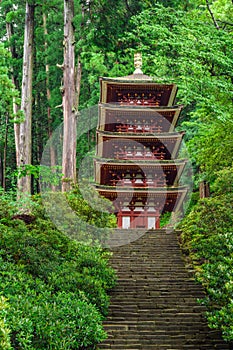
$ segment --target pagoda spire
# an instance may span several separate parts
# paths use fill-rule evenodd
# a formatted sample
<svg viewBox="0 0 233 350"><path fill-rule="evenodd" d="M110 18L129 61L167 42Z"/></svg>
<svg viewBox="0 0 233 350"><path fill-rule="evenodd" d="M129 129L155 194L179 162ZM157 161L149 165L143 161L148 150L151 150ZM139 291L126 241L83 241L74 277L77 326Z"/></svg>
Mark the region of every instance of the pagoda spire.
<svg viewBox="0 0 233 350"><path fill-rule="evenodd" d="M141 71L142 63L142 54L140 53L135 53L134 56L134 65L135 69L134 74L143 74L142 69Z"/></svg>

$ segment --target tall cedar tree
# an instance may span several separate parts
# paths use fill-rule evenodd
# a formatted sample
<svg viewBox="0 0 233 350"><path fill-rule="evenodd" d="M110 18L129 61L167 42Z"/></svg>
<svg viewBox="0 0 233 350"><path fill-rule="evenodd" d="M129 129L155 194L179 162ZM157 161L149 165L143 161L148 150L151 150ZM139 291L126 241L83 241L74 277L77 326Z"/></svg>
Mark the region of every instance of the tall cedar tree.
<svg viewBox="0 0 233 350"><path fill-rule="evenodd" d="M25 170L26 165L31 165L32 149L31 150L32 138L32 92L33 70L33 55L34 45L33 41L34 35L34 18L35 6L30 4L26 1L25 29L24 34L24 45L23 68L22 84L21 105L21 109L24 113L24 121L16 125L15 130L16 156L17 164L17 168ZM17 184L19 193L31 193L31 176L29 175L20 176L20 170Z"/></svg>
<svg viewBox="0 0 233 350"><path fill-rule="evenodd" d="M72 182L75 183L76 179L76 122L78 105L77 88L76 80L77 72L75 65L75 43L73 22L74 14L74 0L65 0L64 3L64 69L63 82L64 86L63 95L63 115L64 119L63 142L63 148L62 171L64 176L61 190L66 191L70 189Z"/></svg>

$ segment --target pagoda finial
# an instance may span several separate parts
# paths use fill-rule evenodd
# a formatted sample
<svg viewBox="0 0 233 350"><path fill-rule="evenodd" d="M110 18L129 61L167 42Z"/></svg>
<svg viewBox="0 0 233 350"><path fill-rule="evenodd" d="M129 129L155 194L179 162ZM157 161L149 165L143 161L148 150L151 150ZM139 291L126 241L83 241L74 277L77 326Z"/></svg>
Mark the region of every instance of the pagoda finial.
<svg viewBox="0 0 233 350"><path fill-rule="evenodd" d="M136 69L135 68L134 74L143 74L142 69L141 71L142 63L142 54L140 53L135 53L134 56L134 65Z"/></svg>

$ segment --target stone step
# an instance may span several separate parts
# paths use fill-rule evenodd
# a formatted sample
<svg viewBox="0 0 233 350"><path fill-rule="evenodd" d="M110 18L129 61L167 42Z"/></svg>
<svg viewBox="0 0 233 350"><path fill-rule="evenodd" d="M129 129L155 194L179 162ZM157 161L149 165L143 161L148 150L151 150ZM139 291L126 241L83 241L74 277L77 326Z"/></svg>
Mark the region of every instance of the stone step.
<svg viewBox="0 0 233 350"><path fill-rule="evenodd" d="M209 329L204 316L206 308L196 301L204 297L204 292L195 281L191 272L186 269L175 233L163 230L149 231L143 236L143 232L137 231L139 239L124 246L112 248L113 254L111 261L112 266L116 269L118 277L118 283L111 292L111 303L108 317L104 325L108 335L108 339L100 345L98 349L145 350L149 349L160 350L226 350L230 347L223 341L218 332ZM126 232L118 230L118 237ZM127 231L127 233L135 234L135 231Z"/></svg>

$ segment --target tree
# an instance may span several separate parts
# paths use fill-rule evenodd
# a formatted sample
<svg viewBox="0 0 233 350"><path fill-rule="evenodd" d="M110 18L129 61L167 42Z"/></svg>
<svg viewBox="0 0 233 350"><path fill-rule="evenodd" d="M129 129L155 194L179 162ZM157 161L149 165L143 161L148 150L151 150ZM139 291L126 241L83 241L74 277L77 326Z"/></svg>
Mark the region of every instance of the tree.
<svg viewBox="0 0 233 350"><path fill-rule="evenodd" d="M62 190L67 192L71 187L71 183L76 181L76 122L78 107L78 95L79 73L79 69L75 65L75 44L73 20L74 16L74 0L64 0L64 62L63 101L63 113L64 119L63 142L63 149L62 170L64 177L63 179Z"/></svg>
<svg viewBox="0 0 233 350"><path fill-rule="evenodd" d="M8 145L9 141L8 141L11 130L10 131L10 126L14 117L13 108L13 100L17 98L18 95L10 78L8 66L9 61L10 57L9 52L4 48L3 44L0 44L0 101L1 99L0 108L0 169L0 185L6 190L6 172L7 168L10 164L12 156L10 156L9 151L13 152L13 147L9 148Z"/></svg>
<svg viewBox="0 0 233 350"><path fill-rule="evenodd" d="M24 114L25 120L19 124L16 125L15 133L16 153L17 168L19 169L18 186L19 193L31 193L31 176L27 175L21 176L21 170L27 170L27 166L31 165L32 149L31 151L32 127L32 92L33 70L34 33L34 17L35 5L31 4L27 1L26 5L25 24L24 41L23 72L22 77L21 109Z"/></svg>

